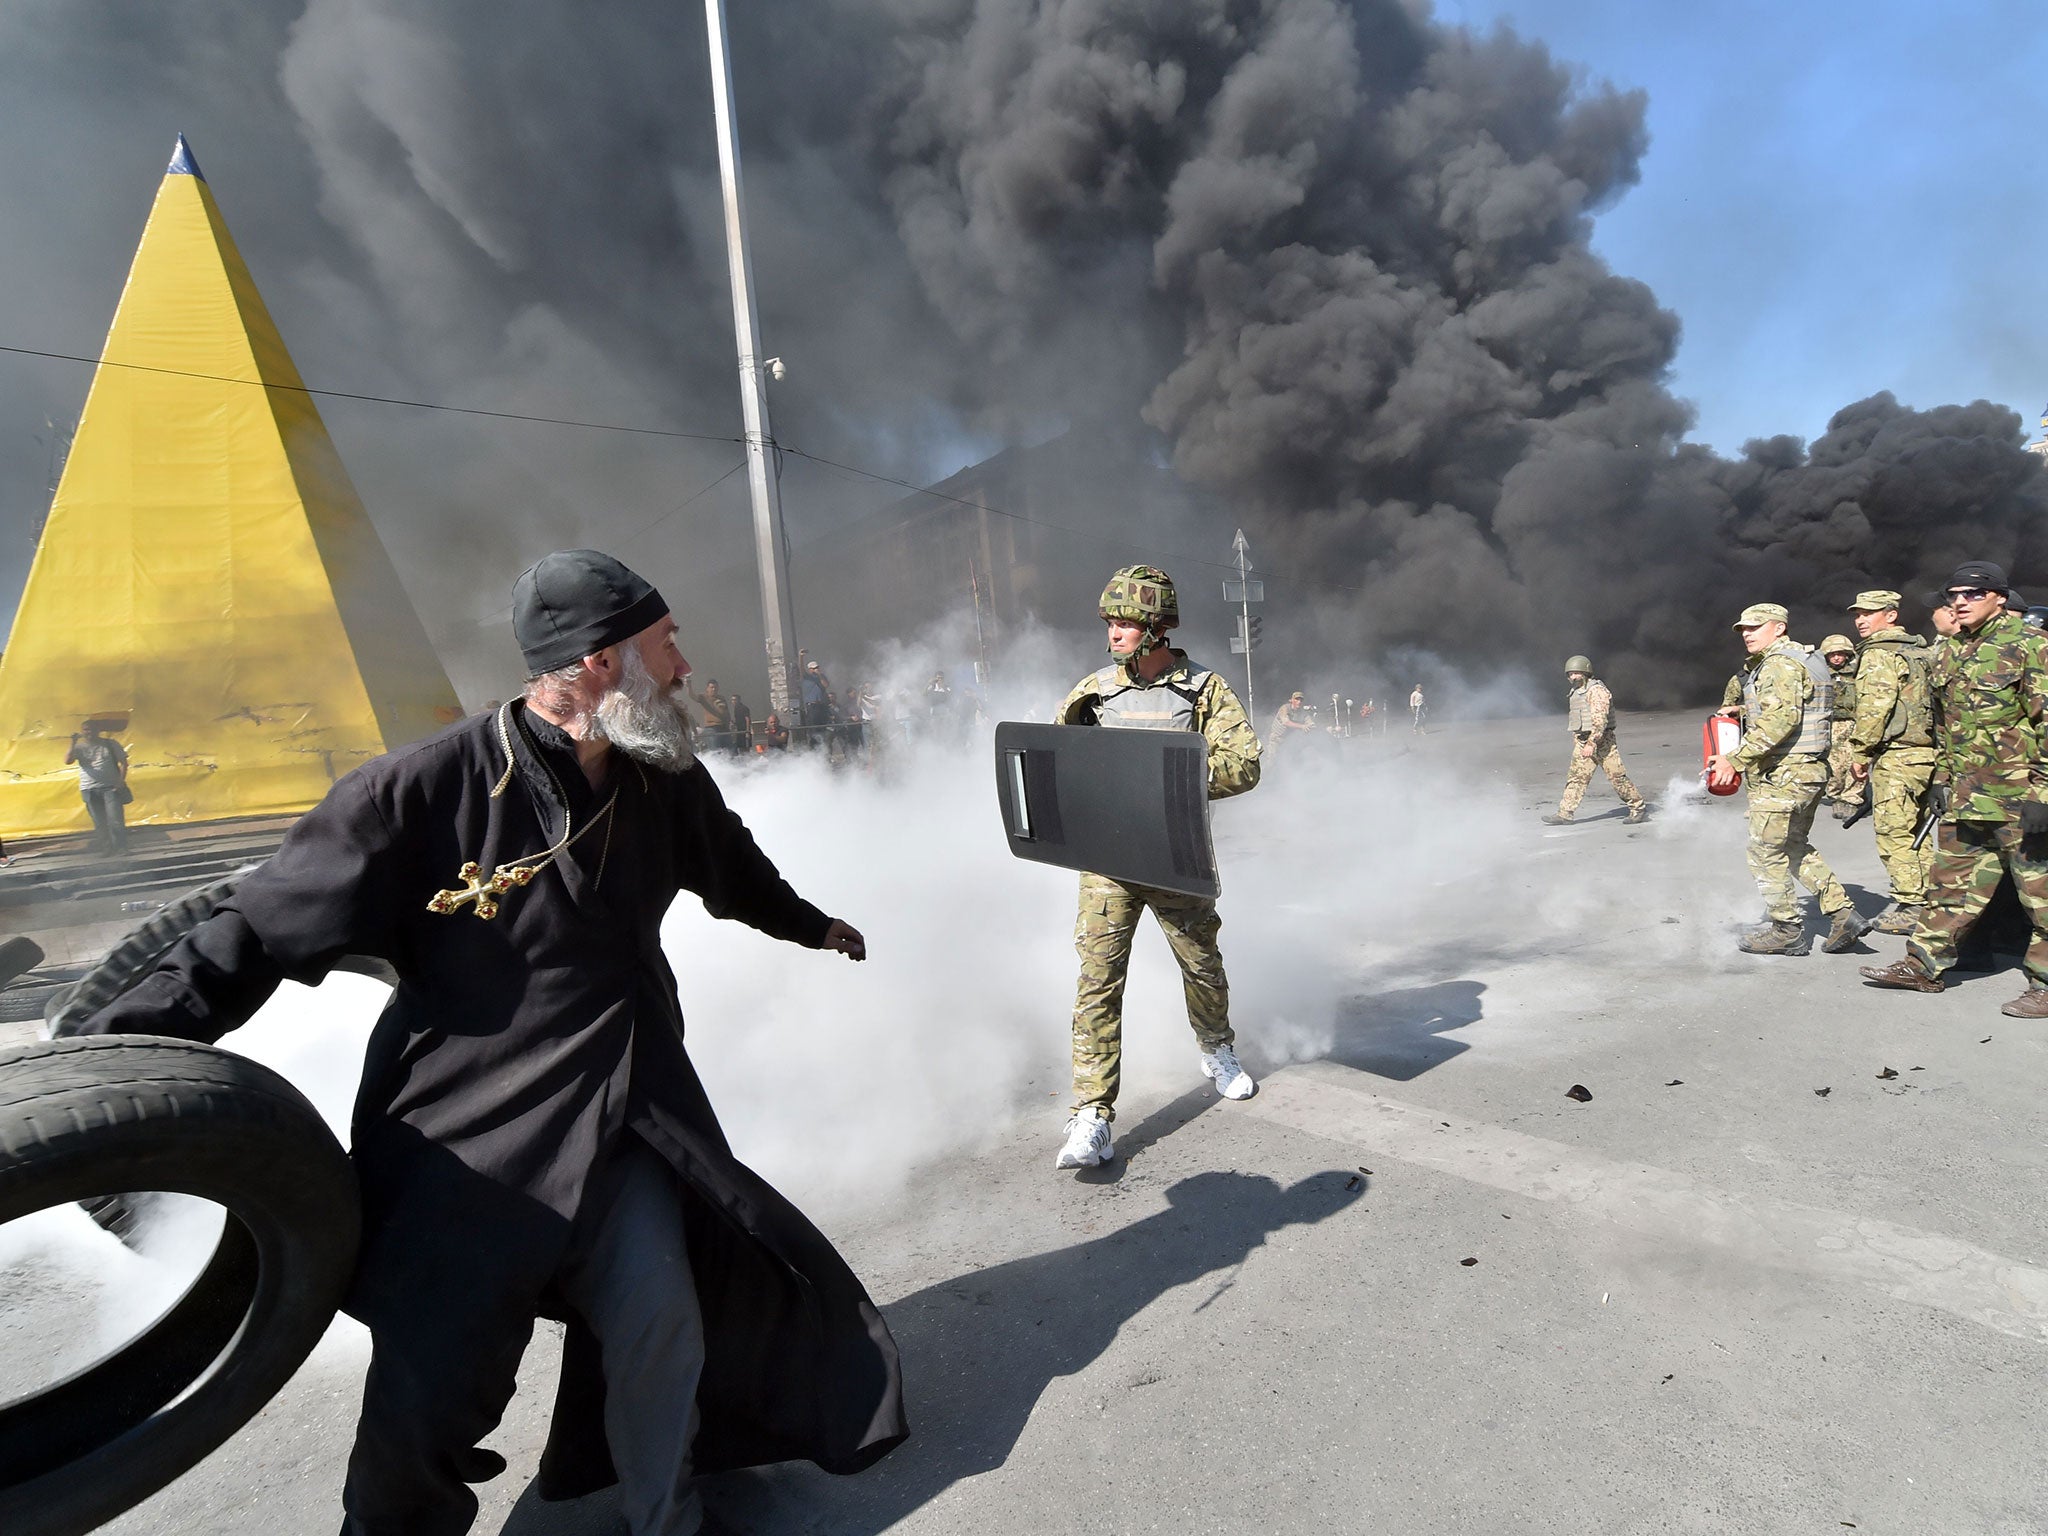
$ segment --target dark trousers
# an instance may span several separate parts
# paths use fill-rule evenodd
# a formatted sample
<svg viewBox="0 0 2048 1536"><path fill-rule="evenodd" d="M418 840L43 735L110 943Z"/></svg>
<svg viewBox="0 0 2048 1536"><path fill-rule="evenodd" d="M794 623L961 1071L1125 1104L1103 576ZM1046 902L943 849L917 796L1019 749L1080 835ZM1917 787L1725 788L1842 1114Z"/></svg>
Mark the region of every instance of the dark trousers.
<svg viewBox="0 0 2048 1536"><path fill-rule="evenodd" d="M703 1516L692 1482L692 1448L698 1425L696 1394L704 1356L702 1325L685 1236L681 1195L669 1165L637 1138L628 1136L607 1206L582 1212L555 1284L599 1341L605 1380L604 1429L620 1480L622 1508L633 1536L693 1536ZM499 1423L531 1330L531 1318L509 1318L489 1305L476 1276L449 1276L452 1295L433 1311L432 1324L400 1335L377 1333L345 1492L343 1536L460 1536L470 1528L479 1504L463 1477L474 1472L474 1447Z"/></svg>
<svg viewBox="0 0 2048 1536"><path fill-rule="evenodd" d="M126 852L125 807L117 789L84 788L81 793L94 827L94 847L101 852L116 854Z"/></svg>

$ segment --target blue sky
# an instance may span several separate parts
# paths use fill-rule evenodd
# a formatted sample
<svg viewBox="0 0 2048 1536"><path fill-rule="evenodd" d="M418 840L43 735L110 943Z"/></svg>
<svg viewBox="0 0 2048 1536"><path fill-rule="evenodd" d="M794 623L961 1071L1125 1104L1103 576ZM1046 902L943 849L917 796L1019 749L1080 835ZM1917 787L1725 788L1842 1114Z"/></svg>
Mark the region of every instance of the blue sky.
<svg viewBox="0 0 2048 1536"><path fill-rule="evenodd" d="M1841 0L1709 0L1689 6L1633 0L1438 0L1439 18L1481 27L1503 20L1595 78L1648 91L1651 144L1638 186L1598 221L1595 245L1618 271L1645 280L1685 324L1673 386L1699 410L1696 438L1728 452L1758 434L1819 435L1834 409L1883 388L1917 407L1985 397L2018 407L2032 430L2048 392L2048 309L2041 279L2048 218L2038 181L2048 157L2040 110L2048 80L2048 8L2017 3L1849 5Z"/></svg>

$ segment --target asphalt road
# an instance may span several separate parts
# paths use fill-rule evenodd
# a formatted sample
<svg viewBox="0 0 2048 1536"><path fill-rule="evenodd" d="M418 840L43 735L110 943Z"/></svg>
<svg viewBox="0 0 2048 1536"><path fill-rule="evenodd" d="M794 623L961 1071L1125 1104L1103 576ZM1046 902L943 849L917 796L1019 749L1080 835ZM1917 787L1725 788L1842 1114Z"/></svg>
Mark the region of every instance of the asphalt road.
<svg viewBox="0 0 2048 1536"><path fill-rule="evenodd" d="M2042 1368L2048 1364L2048 1241L2041 1222L2048 1030L1996 1012L2023 984L2011 967L1930 997L1863 989L1853 968L1900 945L1877 939L1861 955L1754 958L1733 951L1734 926L1760 915L1742 866L1739 802L1681 806L1666 789L1698 766L1695 717L1628 716L1621 740L1659 815L1630 829L1602 784L1571 828L1540 826L1565 767L1561 720L1507 721L1355 745L1339 769L1283 759L1222 841L1241 1048L1264 1075L1257 1099L1223 1104L1193 1074L1168 987L1133 993L1133 1045L1155 1056L1120 1106L1118 1161L1079 1177L1051 1169L1063 1111L1041 1072L1003 1123L828 1226L884 1307L904 1354L915 1438L872 1472L845 1480L794 1467L714 1479L707 1498L730 1529L760 1533L1349 1532L2030 1533L2048 1531ZM343 1328L269 1409L205 1465L109 1529L230 1536L331 1531L365 1349ZM484 1490L483 1531L548 1536L623 1530L608 1498L545 1507L526 1491L552 1393L553 1333L542 1328L496 1445L513 1469ZM1817 841L1869 912L1883 901L1869 830L1823 823ZM1069 976L1046 977L1046 1070L1056 1076ZM1317 936L1291 970L1281 948L1290 932ZM0 1362L25 1349L20 1300Z"/></svg>

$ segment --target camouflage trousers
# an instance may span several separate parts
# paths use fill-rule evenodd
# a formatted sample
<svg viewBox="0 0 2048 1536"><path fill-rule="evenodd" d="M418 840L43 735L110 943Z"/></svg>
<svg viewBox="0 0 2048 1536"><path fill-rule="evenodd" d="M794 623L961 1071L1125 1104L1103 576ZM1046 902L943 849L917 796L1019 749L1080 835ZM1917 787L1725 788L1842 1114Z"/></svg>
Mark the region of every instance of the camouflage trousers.
<svg viewBox="0 0 2048 1536"><path fill-rule="evenodd" d="M1849 897L1831 870L1811 844L1809 834L1827 778L1827 766L1820 757L1790 757L1768 768L1747 773L1749 839L1747 861L1771 919L1784 922L1803 921L1793 879L1817 894L1822 912L1832 914L1849 905Z"/></svg>
<svg viewBox="0 0 2048 1536"><path fill-rule="evenodd" d="M1615 735L1611 730L1594 740L1592 755L1585 755L1575 739L1564 790L1559 805L1559 814L1568 817L1574 814L1592 780L1595 770L1604 771L1618 798L1631 809L1643 806L1644 798L1628 777Z"/></svg>
<svg viewBox="0 0 2048 1536"><path fill-rule="evenodd" d="M1122 1003L1134 935L1142 913L1149 907L1167 938L1181 969L1188 1018L1202 1051L1212 1051L1235 1040L1228 1021L1228 985L1217 940L1221 924L1214 900L1125 883L1092 873L1082 875L1075 941L1081 964L1072 1029L1074 1110L1093 1106L1111 1121L1120 1080Z"/></svg>
<svg viewBox="0 0 2048 1536"><path fill-rule="evenodd" d="M1870 774L1873 802L1872 816L1877 849L1889 876L1893 900L1902 906L1916 906L1928 900L1928 871L1934 855L1931 843L1916 851L1912 846L1922 813L1921 804L1932 775L1936 756L1933 747L1894 747L1887 748L1872 760Z"/></svg>
<svg viewBox="0 0 2048 1536"><path fill-rule="evenodd" d="M2018 898L2032 921L2033 933L2022 963L2033 987L2048 987L2048 850L2023 844L2020 823L1964 822L1943 825L1929 871L1928 898L1906 952L1932 975L1939 976L1955 963L1958 945L1993 897L2003 874L2010 872Z"/></svg>

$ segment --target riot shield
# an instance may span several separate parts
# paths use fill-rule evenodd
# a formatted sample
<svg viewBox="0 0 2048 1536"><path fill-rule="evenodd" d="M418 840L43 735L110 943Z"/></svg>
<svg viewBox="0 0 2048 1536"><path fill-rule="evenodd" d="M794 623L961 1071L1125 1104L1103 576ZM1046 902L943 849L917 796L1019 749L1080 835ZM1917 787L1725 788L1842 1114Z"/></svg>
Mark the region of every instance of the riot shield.
<svg viewBox="0 0 2048 1536"><path fill-rule="evenodd" d="M998 798L1011 852L1020 858L1106 875L1125 882L1210 898L1220 895L1208 815L1206 739L1199 733L1001 722L994 737Z"/></svg>

